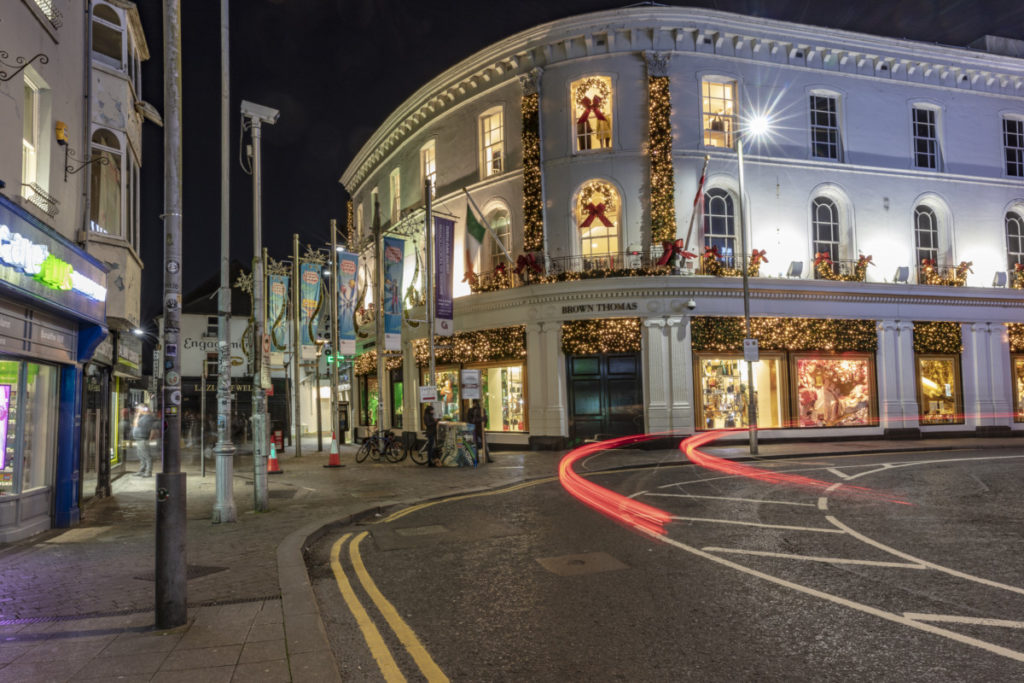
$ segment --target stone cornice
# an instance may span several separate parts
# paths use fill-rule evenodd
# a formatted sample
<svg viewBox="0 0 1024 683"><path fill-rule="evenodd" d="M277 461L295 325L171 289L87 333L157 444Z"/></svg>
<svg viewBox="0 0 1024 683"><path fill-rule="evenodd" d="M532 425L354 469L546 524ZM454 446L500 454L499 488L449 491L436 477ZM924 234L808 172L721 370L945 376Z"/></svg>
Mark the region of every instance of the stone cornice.
<svg viewBox="0 0 1024 683"><path fill-rule="evenodd" d="M1024 60L977 51L771 20L711 10L668 7L635 7L580 15L537 26L499 41L450 68L420 88L382 123L339 178L350 194L356 192L378 163L435 117L467 99L500 85L505 85L536 68L592 55L653 51L665 53L702 53L800 68L816 68L837 73L1015 96L1024 95Z"/></svg>

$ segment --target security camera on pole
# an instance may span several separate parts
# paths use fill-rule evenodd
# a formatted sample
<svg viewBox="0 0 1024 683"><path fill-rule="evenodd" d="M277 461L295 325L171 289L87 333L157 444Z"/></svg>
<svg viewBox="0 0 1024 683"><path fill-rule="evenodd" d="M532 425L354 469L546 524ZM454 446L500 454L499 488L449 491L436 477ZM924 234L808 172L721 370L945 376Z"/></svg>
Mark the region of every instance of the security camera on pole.
<svg viewBox="0 0 1024 683"><path fill-rule="evenodd" d="M260 148L262 123L272 125L278 120L279 110L243 100L241 104L241 113L248 119L252 134L253 220L254 255L253 260L253 338L252 421L254 464L254 510L265 512L268 508L267 468L268 450L268 427L266 397L265 390L270 387L269 362L264 363L263 342L265 325L264 284L264 260L262 250L261 200L261 163Z"/></svg>

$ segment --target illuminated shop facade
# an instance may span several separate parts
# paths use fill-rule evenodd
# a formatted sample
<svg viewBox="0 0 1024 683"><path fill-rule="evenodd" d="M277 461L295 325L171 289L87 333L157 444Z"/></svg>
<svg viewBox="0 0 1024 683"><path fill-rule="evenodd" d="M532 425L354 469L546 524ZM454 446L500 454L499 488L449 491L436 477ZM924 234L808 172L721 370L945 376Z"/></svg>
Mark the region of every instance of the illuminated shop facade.
<svg viewBox="0 0 1024 683"><path fill-rule="evenodd" d="M567 18L516 34L468 58L426 84L385 120L340 178L351 195L349 248L361 250L361 284L374 282L374 210L382 232L405 242L404 316L401 350L387 351L384 387L377 377L372 290L361 300L357 425L373 426L381 399L386 425L401 431L419 430L419 388L427 383L423 297L425 179L433 186L432 210L454 222L454 337L436 337L436 383L445 419L465 419L459 370L481 368L490 442L518 447L554 447L598 435L746 427L751 380L763 438L912 435L947 432L1002 433L1024 428L1024 342L1017 326L1024 308L1024 63L1004 39L986 37L967 50L688 8L634 7ZM744 291L741 274L747 260L752 333L761 348L750 379L743 353ZM467 216L491 226L477 255ZM749 122L768 119L768 135L755 139ZM748 259L742 258L740 231L745 224ZM738 146L743 135L743 200Z"/></svg>

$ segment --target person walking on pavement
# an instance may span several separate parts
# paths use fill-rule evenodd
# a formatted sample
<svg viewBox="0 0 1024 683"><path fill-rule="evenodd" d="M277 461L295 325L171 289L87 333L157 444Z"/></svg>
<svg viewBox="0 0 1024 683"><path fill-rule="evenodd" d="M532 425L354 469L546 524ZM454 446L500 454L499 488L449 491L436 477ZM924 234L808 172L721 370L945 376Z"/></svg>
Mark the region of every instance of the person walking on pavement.
<svg viewBox="0 0 1024 683"><path fill-rule="evenodd" d="M473 399L472 405L467 414L467 419L474 427L474 439L477 451L478 460L482 453L486 455L486 462L490 463L494 462L488 453L485 453L484 438L484 423L486 419L486 413L481 407L479 399Z"/></svg>
<svg viewBox="0 0 1024 683"><path fill-rule="evenodd" d="M134 475L140 477L152 477L152 464L153 456L150 441L158 436L157 424L146 405L142 404L138 408L138 412L132 434L135 441L136 453L140 463L139 469Z"/></svg>
<svg viewBox="0 0 1024 683"><path fill-rule="evenodd" d="M432 467L437 466L435 462L435 452L437 432L437 425L438 421L434 413L434 406L428 403L424 409L423 424L426 437L426 449L428 460L428 466Z"/></svg>

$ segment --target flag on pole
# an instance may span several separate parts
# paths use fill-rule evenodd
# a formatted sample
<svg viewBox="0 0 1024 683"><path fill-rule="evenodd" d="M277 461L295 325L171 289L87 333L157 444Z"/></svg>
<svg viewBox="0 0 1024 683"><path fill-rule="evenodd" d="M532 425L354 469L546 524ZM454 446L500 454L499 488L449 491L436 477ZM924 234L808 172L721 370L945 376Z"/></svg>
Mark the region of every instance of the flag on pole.
<svg viewBox="0 0 1024 683"><path fill-rule="evenodd" d="M704 212L704 188L707 168L710 156L706 155L704 161L700 178L694 200L689 227L683 249L688 251L693 228L696 222L699 226L703 234Z"/></svg>
<svg viewBox="0 0 1024 683"><path fill-rule="evenodd" d="M486 233L486 229L479 221L476 217L469 203L467 201L466 212L465 267L466 272L473 272L479 274L482 264L480 263L482 246Z"/></svg>

